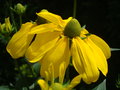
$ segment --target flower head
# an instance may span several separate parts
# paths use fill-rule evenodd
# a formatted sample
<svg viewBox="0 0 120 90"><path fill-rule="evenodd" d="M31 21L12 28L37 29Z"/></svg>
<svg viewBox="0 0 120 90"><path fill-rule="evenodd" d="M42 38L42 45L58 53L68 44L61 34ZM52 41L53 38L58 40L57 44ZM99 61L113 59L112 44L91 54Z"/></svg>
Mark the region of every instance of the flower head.
<svg viewBox="0 0 120 90"><path fill-rule="evenodd" d="M84 81L88 84L95 82L98 80L100 73L99 71L101 71L105 77L108 71L107 60L111 55L110 49L106 42L99 37L93 34L90 34L85 28L80 26L79 22L71 17L70 17L67 19L63 19L58 15L51 13L47 11L43 11L39 13L36 14L40 17L47 21L47 23L34 26L31 29L31 25L26 29L23 28L24 33L21 34L23 34L25 38L25 42L31 42L25 37L36 35L34 39L35 40L29 39L32 40L31 45L30 43L26 43L24 44L24 48L18 49L20 50L18 54L22 52L21 56L23 56L24 53L25 55L25 57L31 62L40 62L41 64L41 68L40 73L42 77L45 77L46 75L45 71L48 70L49 67L51 63L53 64L54 72L55 72L54 75L55 78L59 76L59 68L61 64L61 63L65 62L66 63L65 68L65 70L68 66L70 62L70 58L72 55L72 63L76 71L78 72L82 79ZM11 45L15 42L19 43L14 39L9 42L12 42L8 44L8 52L11 53L10 51L12 50L15 52L19 45ZM20 41L21 40L20 37L17 37L18 36L16 33L16 36ZM28 34L25 33L28 32ZM14 47L14 48L11 47L15 46ZM16 56L15 53L14 56Z"/></svg>

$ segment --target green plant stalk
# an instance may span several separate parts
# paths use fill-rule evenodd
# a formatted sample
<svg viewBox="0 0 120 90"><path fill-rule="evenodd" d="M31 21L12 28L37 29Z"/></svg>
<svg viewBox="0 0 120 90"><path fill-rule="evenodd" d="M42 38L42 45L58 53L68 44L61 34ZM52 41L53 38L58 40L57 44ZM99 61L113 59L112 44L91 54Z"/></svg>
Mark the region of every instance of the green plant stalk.
<svg viewBox="0 0 120 90"><path fill-rule="evenodd" d="M73 18L77 17L76 16L76 12L77 4L77 0L74 0L73 7Z"/></svg>
<svg viewBox="0 0 120 90"><path fill-rule="evenodd" d="M22 24L22 15L20 13L19 17L20 23L20 28Z"/></svg>

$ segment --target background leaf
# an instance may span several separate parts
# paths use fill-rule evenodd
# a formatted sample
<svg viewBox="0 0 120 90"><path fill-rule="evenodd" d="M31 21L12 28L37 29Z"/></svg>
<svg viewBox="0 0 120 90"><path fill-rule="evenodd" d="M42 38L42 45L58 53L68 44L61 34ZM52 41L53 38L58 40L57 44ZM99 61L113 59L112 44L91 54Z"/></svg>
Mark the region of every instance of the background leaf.
<svg viewBox="0 0 120 90"><path fill-rule="evenodd" d="M91 90L106 90L106 78L104 81L94 88Z"/></svg>

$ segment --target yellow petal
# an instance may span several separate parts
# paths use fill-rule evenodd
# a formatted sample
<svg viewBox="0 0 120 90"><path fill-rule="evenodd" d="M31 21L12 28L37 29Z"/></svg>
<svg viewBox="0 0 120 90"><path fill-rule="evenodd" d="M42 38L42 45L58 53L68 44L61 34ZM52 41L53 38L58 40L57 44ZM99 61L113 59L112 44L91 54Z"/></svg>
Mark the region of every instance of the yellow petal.
<svg viewBox="0 0 120 90"><path fill-rule="evenodd" d="M75 38L73 38L72 43L72 45L71 50L73 59L72 57L72 60L73 64L76 70L80 75L81 73L81 76L82 78L85 73L86 75L88 80L84 82L90 81L87 83L92 82L96 82L98 79L99 75L99 71L96 65L95 59L92 51L86 43L78 37Z"/></svg>
<svg viewBox="0 0 120 90"><path fill-rule="evenodd" d="M90 39L102 50L105 55L107 59L110 58L111 54L110 48L106 42L104 40L97 36L92 34L92 35L89 36Z"/></svg>
<svg viewBox="0 0 120 90"><path fill-rule="evenodd" d="M28 35L28 33L31 29L31 27L32 29L35 25L30 22L23 24L20 30L16 33L15 33L9 42L6 48L9 53L12 57L16 59L17 58L24 56L24 55L26 51L26 50L31 42L32 39L34 35Z"/></svg>
<svg viewBox="0 0 120 90"><path fill-rule="evenodd" d="M64 25L63 27L65 27L67 24L72 18L73 17L69 17L68 19L63 20L65 24Z"/></svg>
<svg viewBox="0 0 120 90"><path fill-rule="evenodd" d="M80 33L84 34L88 34L89 32L85 29L84 29L80 31L82 32Z"/></svg>
<svg viewBox="0 0 120 90"><path fill-rule="evenodd" d="M60 31L61 31L61 28L58 28L58 26L53 24L54 23L49 23L45 24L42 24L35 27L31 29L32 30L28 33L31 34L38 34L47 32Z"/></svg>
<svg viewBox="0 0 120 90"><path fill-rule="evenodd" d="M86 37L85 33L86 34L90 33L85 29L83 29L82 31L81 29L80 36L81 37Z"/></svg>
<svg viewBox="0 0 120 90"><path fill-rule="evenodd" d="M41 79L37 81L41 88L41 90L49 90L49 86L48 85L44 80Z"/></svg>
<svg viewBox="0 0 120 90"><path fill-rule="evenodd" d="M54 78L55 80L54 75L55 71L54 73L54 67L53 63L51 63L48 68L49 78L50 76L51 85L55 84L54 83Z"/></svg>
<svg viewBox="0 0 120 90"><path fill-rule="evenodd" d="M64 23L61 17L58 15L48 12L40 12L38 13L37 14L37 15L53 23L58 25L63 26L63 22Z"/></svg>
<svg viewBox="0 0 120 90"><path fill-rule="evenodd" d="M50 50L50 49L54 47L55 44L59 38L59 34L61 33L58 32L47 32L45 33L37 34L34 41L32 43L27 50L25 55L27 59L31 62L36 62L40 60L44 55L44 54Z"/></svg>
<svg viewBox="0 0 120 90"><path fill-rule="evenodd" d="M92 39L91 41L88 37L86 40L85 38L85 41L89 46L94 54L95 58L95 61L97 66L102 73L106 76L106 75L108 71L108 67L106 59L104 54L100 48L93 42L92 43Z"/></svg>
<svg viewBox="0 0 120 90"><path fill-rule="evenodd" d="M59 83L63 84L63 82L65 74L66 69L65 62L61 63L61 64L59 68Z"/></svg>
<svg viewBox="0 0 120 90"><path fill-rule="evenodd" d="M50 51L46 53L42 60L40 61L41 63L41 68L40 72L41 76L45 77L43 76L45 76L45 72L48 68L51 63L54 65L54 70L55 74L54 72L55 75L54 76L55 78L58 77L59 73L59 68L61 63L64 62L65 62L65 67L66 65L65 69L66 69L69 63L70 54L69 49L69 42L68 38L64 37L61 37L59 41L58 41L56 45L55 43L55 47L50 50Z"/></svg>
<svg viewBox="0 0 120 90"><path fill-rule="evenodd" d="M48 81L50 77L49 72L45 71L45 80L48 84Z"/></svg>
<svg viewBox="0 0 120 90"><path fill-rule="evenodd" d="M61 84L59 83L58 83L55 83L49 87L52 88L49 90L67 90L63 88L65 87Z"/></svg>
<svg viewBox="0 0 120 90"><path fill-rule="evenodd" d="M77 75L79 76L74 77L70 83L67 87L67 90L71 90L77 85L81 82L81 75Z"/></svg>

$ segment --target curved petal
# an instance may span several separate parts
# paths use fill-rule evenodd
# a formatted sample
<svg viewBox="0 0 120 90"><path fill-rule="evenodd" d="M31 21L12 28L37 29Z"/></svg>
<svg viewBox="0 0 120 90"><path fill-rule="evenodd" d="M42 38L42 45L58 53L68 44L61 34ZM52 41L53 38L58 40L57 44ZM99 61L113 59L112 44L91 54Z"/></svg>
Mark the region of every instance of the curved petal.
<svg viewBox="0 0 120 90"><path fill-rule="evenodd" d="M74 77L70 83L66 88L68 89L66 90L71 90L77 85L81 82L81 75L77 75L79 76Z"/></svg>
<svg viewBox="0 0 120 90"><path fill-rule="evenodd" d="M106 42L104 40L97 36L92 34L92 35L89 36L90 39L102 50L105 55L107 59L110 58L111 54L110 48Z"/></svg>
<svg viewBox="0 0 120 90"><path fill-rule="evenodd" d="M94 41L93 43L92 40L88 38L86 39L85 40L85 41L89 46L94 54L93 55L95 56L95 60L93 61L95 61L97 66L99 69L103 74L103 75L107 76L106 75L108 71L108 67L106 58L104 54L100 48L95 44L94 45Z"/></svg>
<svg viewBox="0 0 120 90"><path fill-rule="evenodd" d="M44 80L41 79L36 82L40 85L41 89L42 90L49 90L49 86L48 85Z"/></svg>
<svg viewBox="0 0 120 90"><path fill-rule="evenodd" d="M71 50L72 54L72 61L75 68L78 73L82 75L80 76L84 79L82 80L86 80L84 78L84 73L87 77L87 79L88 80L84 81L88 83L97 81L99 76L99 71L96 65L95 59L93 53L87 44L82 40L78 37L75 38L74 39L73 37Z"/></svg>
<svg viewBox="0 0 120 90"><path fill-rule="evenodd" d="M47 32L45 33L37 34L34 41L32 43L27 50L25 55L28 60L33 63L33 62L37 62L38 61L43 57L45 53L49 51L50 49L54 47L55 44L60 37L59 36L60 33L58 32Z"/></svg>
<svg viewBox="0 0 120 90"><path fill-rule="evenodd" d="M70 18L63 20L64 22L63 28L64 26L64 29L67 24L72 18L73 17L68 17Z"/></svg>
<svg viewBox="0 0 120 90"><path fill-rule="evenodd" d="M40 72L41 76L45 77L43 76L45 76L45 72L48 68L51 63L52 63L54 67L54 73L55 71L54 75L55 74L54 76L55 78L58 77L59 73L59 68L61 63L64 62L65 62L65 67L66 65L65 69L66 69L69 63L70 55L69 46L69 42L68 38L64 37L61 37L59 41L55 44L55 48L54 46L50 51L46 53L42 60L40 62L41 64L41 68Z"/></svg>
<svg viewBox="0 0 120 90"><path fill-rule="evenodd" d="M58 25L63 26L63 22L64 23L61 17L58 15L48 12L40 12L38 13L37 14L37 15L53 23Z"/></svg>
<svg viewBox="0 0 120 90"><path fill-rule="evenodd" d="M9 42L6 48L8 52L9 52L12 57L16 59L17 58L24 56L26 50L31 42L31 40L32 40L34 35L28 35L28 31L29 33L32 27L33 28L35 25L30 22L26 23L22 25L20 30L16 33L15 33Z"/></svg>
<svg viewBox="0 0 120 90"><path fill-rule="evenodd" d="M54 83L54 78L55 80L54 75L55 71L54 73L54 67L53 63L50 63L49 67L48 68L48 72L49 76L48 81L50 78L51 84L52 86Z"/></svg>
<svg viewBox="0 0 120 90"><path fill-rule="evenodd" d="M80 37L86 37L86 35L84 35L89 33L86 29L82 29L80 33Z"/></svg>
<svg viewBox="0 0 120 90"><path fill-rule="evenodd" d="M28 33L31 34L38 34L48 32L58 31L62 31L61 28L60 28L56 25L55 25L52 23L48 23L46 24L42 24L35 27L31 29L32 30Z"/></svg>
<svg viewBox="0 0 120 90"><path fill-rule="evenodd" d="M65 62L64 62L60 64L59 71L59 83L63 84L65 73L66 69Z"/></svg>

